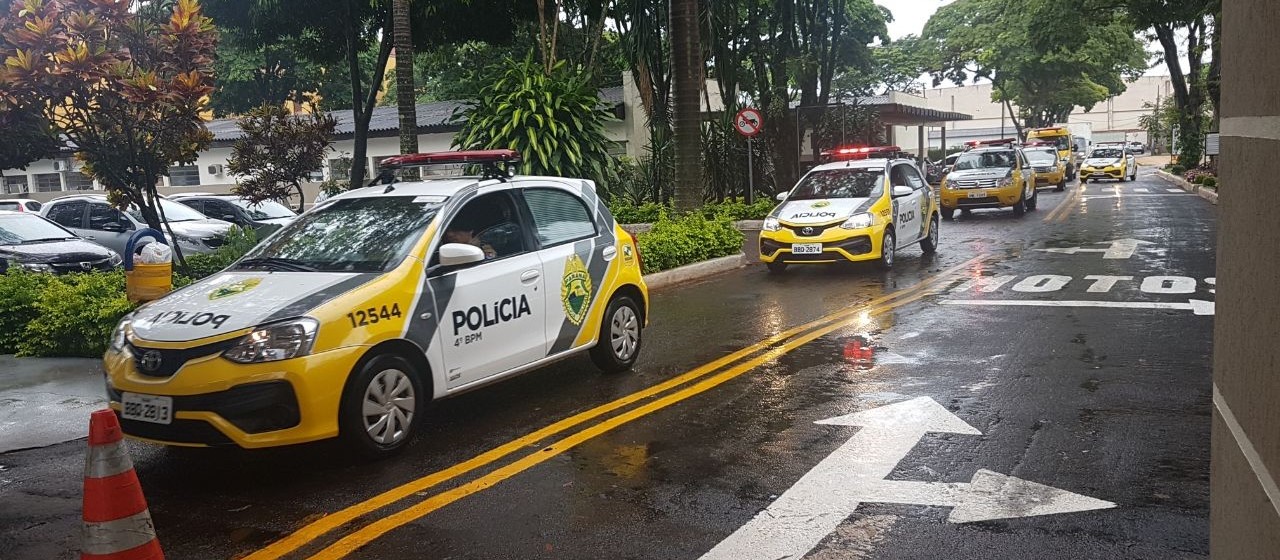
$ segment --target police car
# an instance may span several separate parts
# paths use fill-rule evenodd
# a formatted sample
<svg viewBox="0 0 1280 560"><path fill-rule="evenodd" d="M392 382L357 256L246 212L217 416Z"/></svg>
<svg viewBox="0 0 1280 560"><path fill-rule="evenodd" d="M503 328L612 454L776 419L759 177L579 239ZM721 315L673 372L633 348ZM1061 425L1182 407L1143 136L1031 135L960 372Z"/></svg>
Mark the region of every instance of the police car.
<svg viewBox="0 0 1280 560"><path fill-rule="evenodd" d="M629 370L638 357L649 303L635 239L617 225L588 180L508 175L519 156L514 151L497 150L406 155L385 160L382 167L465 164L483 167L483 175L375 185L334 196L268 238L228 269L138 309L119 324L104 360L110 402L129 436L173 445L267 447L338 437L360 452L376 456L397 450L413 437L428 402L505 378L579 352L588 352L598 367L610 372Z"/></svg>
<svg viewBox="0 0 1280 560"><path fill-rule="evenodd" d="M939 214L935 195L915 164L895 146L843 148L823 153L832 162L817 166L806 174L791 191L777 196L781 202L764 221L760 238L760 258L772 272L783 272L789 264L828 263L850 261L876 261L883 270L892 269L896 250L918 242L926 253L935 252L939 238Z"/></svg>
<svg viewBox="0 0 1280 560"><path fill-rule="evenodd" d="M1089 180L1114 179L1123 182L1127 180L1136 180L1138 164L1135 157L1129 152L1124 143L1098 143L1083 162L1079 177L1082 184Z"/></svg>

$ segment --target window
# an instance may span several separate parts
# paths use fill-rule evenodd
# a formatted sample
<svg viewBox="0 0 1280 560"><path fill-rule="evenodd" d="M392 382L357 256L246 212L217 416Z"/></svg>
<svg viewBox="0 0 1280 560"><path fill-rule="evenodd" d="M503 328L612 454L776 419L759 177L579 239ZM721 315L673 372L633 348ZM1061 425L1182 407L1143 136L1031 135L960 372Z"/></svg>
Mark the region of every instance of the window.
<svg viewBox="0 0 1280 560"><path fill-rule="evenodd" d="M20 211L21 209L18 202L10 201L0 201L0 211Z"/></svg>
<svg viewBox="0 0 1280 560"><path fill-rule="evenodd" d="M65 177L67 190L93 190L93 180L88 176L80 172L68 172Z"/></svg>
<svg viewBox="0 0 1280 560"><path fill-rule="evenodd" d="M329 170L329 180L345 180L349 179L352 165L352 159L347 157L328 160Z"/></svg>
<svg viewBox="0 0 1280 560"><path fill-rule="evenodd" d="M235 209L230 203L218 200L206 200L204 214L212 218L229 221L238 221L238 215Z"/></svg>
<svg viewBox="0 0 1280 560"><path fill-rule="evenodd" d="M788 197L788 200L810 200L830 198L874 198L882 195L885 172L881 166L872 168L843 168L811 172L803 177Z"/></svg>
<svg viewBox="0 0 1280 560"><path fill-rule="evenodd" d="M487 258L502 258L522 253L528 250L525 245L525 234L514 206L509 195L503 191L480 196L469 202L462 208L445 229L444 243L461 243L474 245L484 250Z"/></svg>
<svg viewBox="0 0 1280 560"><path fill-rule="evenodd" d="M31 212L37 212L37 213L41 210L42 206L40 202L34 201L27 201L25 204L26 209Z"/></svg>
<svg viewBox="0 0 1280 560"><path fill-rule="evenodd" d="M184 205L198 212L203 213L207 215L203 201L199 200L192 200L189 199L185 200L180 200L179 202Z"/></svg>
<svg viewBox="0 0 1280 560"><path fill-rule="evenodd" d="M926 184L915 167L911 165L907 165L903 164L898 166L903 170L902 172L906 182L905 184L916 190L924 188Z"/></svg>
<svg viewBox="0 0 1280 560"><path fill-rule="evenodd" d="M20 194L29 192L28 179L26 175L4 176L4 189L6 193L15 194Z"/></svg>
<svg viewBox="0 0 1280 560"><path fill-rule="evenodd" d="M199 167L194 165L183 165L181 166L170 166L168 169L170 180L170 186L200 186Z"/></svg>
<svg viewBox="0 0 1280 560"><path fill-rule="evenodd" d="M83 228L83 216L86 204L85 202L73 201L53 205L48 212L46 218L65 227L72 228Z"/></svg>
<svg viewBox="0 0 1280 560"><path fill-rule="evenodd" d="M94 203L89 206L88 221L88 229L103 231L107 229L106 224L113 224L122 229L130 229L131 222L118 210L106 204L100 203Z"/></svg>
<svg viewBox="0 0 1280 560"><path fill-rule="evenodd" d="M551 189L529 189L524 192L525 199L532 214L538 238L543 247L551 246L596 236L596 228L590 213L578 197L563 191Z"/></svg>
<svg viewBox="0 0 1280 560"><path fill-rule="evenodd" d="M36 190L39 192L54 192L63 190L61 175L60 173L47 173L45 174L35 174L35 180Z"/></svg>

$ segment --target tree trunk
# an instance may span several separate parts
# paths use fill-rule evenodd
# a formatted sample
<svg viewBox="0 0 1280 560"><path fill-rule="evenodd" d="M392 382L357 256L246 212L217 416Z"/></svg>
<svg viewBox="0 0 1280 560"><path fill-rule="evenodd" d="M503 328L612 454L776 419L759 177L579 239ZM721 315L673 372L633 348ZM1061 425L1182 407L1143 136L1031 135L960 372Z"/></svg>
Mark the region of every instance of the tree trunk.
<svg viewBox="0 0 1280 560"><path fill-rule="evenodd" d="M677 212L684 213L701 207L703 182L701 159L701 112L699 94L703 85L699 83L702 73L702 53L699 39L698 0L672 0L670 14L674 79L674 106L675 162L676 168L674 205Z"/></svg>
<svg viewBox="0 0 1280 560"><path fill-rule="evenodd" d="M353 138L354 143L349 188L359 188L363 183L366 169L367 141L367 128L362 130L358 123L362 114L363 92L360 76L357 21L352 17L348 8L346 31L347 38L346 45L351 84L353 122L356 123Z"/></svg>
<svg viewBox="0 0 1280 560"><path fill-rule="evenodd" d="M418 152L417 118L416 111L416 86L414 74L414 53L411 34L409 5L411 0L392 0L394 36L394 47L396 55L396 63L395 67L401 154L410 154Z"/></svg>

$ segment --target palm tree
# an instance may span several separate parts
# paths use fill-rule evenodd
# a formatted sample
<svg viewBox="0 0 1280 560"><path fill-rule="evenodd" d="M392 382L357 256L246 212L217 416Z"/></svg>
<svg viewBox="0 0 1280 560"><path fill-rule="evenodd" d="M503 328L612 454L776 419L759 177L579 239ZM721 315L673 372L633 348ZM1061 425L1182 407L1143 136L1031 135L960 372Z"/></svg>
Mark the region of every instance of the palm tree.
<svg viewBox="0 0 1280 560"><path fill-rule="evenodd" d="M414 75L414 54L410 24L410 0L391 0L393 29L393 41L396 57L395 67L400 139L400 150L402 154L416 153L418 149L416 106L416 89Z"/></svg>
<svg viewBox="0 0 1280 560"><path fill-rule="evenodd" d="M686 212L697 209L702 205L703 199L700 93L702 89L703 62L699 39L698 0L671 0L670 12L672 55L674 75L674 120L675 168L674 206L677 212Z"/></svg>

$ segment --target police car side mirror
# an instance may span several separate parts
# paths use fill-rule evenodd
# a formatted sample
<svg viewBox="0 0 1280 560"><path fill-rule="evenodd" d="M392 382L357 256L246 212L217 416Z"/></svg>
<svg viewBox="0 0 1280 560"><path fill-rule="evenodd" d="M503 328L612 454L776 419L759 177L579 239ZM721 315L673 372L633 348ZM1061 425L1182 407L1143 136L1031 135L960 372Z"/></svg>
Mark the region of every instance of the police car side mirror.
<svg viewBox="0 0 1280 560"><path fill-rule="evenodd" d="M910 187L901 185L897 185L892 188L891 195L893 198L897 198L911 195L915 191Z"/></svg>
<svg viewBox="0 0 1280 560"><path fill-rule="evenodd" d="M784 191L777 194L775 197L777 201L782 202L786 200L788 194L789 193Z"/></svg>
<svg viewBox="0 0 1280 560"><path fill-rule="evenodd" d="M439 264L443 267L453 267L476 263L485 260L485 255L482 249L473 245L458 243L448 243L441 246L439 250Z"/></svg>

